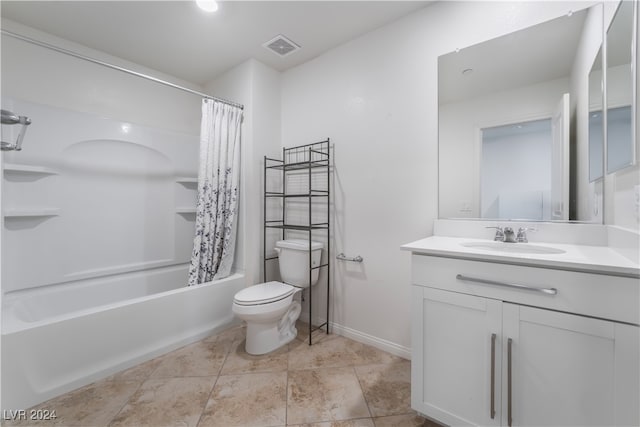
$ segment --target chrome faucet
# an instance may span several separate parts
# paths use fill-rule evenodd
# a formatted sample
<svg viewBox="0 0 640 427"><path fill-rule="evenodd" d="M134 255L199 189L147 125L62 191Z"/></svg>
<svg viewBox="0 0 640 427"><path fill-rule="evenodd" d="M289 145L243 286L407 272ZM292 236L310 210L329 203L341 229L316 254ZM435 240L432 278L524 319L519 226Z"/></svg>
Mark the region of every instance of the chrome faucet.
<svg viewBox="0 0 640 427"><path fill-rule="evenodd" d="M528 239L526 233L528 231L537 231L537 229L529 227L520 227L517 234L516 239L517 242L526 243L528 243Z"/></svg>
<svg viewBox="0 0 640 427"><path fill-rule="evenodd" d="M496 229L496 232L494 237L494 241L504 241L504 232L502 227L498 226L488 226L484 228L487 228Z"/></svg>
<svg viewBox="0 0 640 427"><path fill-rule="evenodd" d="M494 241L497 241L509 243L516 243L516 235L512 227L502 227L498 226L490 227L486 227L487 228L491 228L496 229L496 233L494 237Z"/></svg>
<svg viewBox="0 0 640 427"><path fill-rule="evenodd" d="M512 227L504 227L503 231L504 235L504 240L502 240L506 243L515 243L516 241L516 235Z"/></svg>

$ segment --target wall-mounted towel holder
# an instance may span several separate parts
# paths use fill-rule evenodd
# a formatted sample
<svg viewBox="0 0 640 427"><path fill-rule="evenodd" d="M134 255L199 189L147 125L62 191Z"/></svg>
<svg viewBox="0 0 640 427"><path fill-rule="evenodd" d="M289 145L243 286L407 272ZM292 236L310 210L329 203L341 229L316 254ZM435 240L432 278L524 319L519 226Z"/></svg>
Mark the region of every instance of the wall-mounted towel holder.
<svg viewBox="0 0 640 427"><path fill-rule="evenodd" d="M360 256L359 255L355 257L348 257L342 252L337 255L336 254L336 259L346 261L355 262L359 263L363 262L363 258Z"/></svg>

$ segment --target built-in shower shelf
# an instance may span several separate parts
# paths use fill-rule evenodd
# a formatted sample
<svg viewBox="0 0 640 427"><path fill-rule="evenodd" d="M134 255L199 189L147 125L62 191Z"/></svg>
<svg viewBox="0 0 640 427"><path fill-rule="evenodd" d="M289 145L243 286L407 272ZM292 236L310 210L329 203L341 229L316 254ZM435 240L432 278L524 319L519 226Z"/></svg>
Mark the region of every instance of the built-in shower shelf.
<svg viewBox="0 0 640 427"><path fill-rule="evenodd" d="M196 208L194 207L177 207L175 211L179 214L195 214L196 212Z"/></svg>
<svg viewBox="0 0 640 427"><path fill-rule="evenodd" d="M24 209L8 209L3 211L3 216L6 218L19 218L38 217L42 217L57 216L61 213L59 208L26 208Z"/></svg>
<svg viewBox="0 0 640 427"><path fill-rule="evenodd" d="M182 184L197 184L198 180L198 178L196 177L176 177L176 182Z"/></svg>
<svg viewBox="0 0 640 427"><path fill-rule="evenodd" d="M20 173L42 175L57 175L58 173L56 170L49 168L41 166L29 165L18 164L4 163L4 172Z"/></svg>

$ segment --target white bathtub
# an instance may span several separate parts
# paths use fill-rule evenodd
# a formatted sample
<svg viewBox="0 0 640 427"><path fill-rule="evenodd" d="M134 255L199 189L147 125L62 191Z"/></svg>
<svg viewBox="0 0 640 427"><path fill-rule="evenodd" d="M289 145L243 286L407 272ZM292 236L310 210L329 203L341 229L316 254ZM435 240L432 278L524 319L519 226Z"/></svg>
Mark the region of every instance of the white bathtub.
<svg viewBox="0 0 640 427"><path fill-rule="evenodd" d="M185 287L186 267L177 266L86 282L79 286L70 284L5 295L3 300L1 361L2 365L2 410L24 409L199 339L223 329L235 322L231 309L234 294L245 286L244 274L236 274L224 279L192 287Z"/></svg>

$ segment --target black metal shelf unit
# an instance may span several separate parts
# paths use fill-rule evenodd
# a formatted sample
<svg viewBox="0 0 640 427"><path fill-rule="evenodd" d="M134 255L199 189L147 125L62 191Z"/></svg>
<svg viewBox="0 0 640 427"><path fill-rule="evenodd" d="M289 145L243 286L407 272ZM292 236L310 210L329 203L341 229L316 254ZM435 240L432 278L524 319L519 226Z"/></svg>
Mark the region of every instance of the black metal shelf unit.
<svg viewBox="0 0 640 427"><path fill-rule="evenodd" d="M326 333L329 334L330 260L330 178L331 174L330 155L330 138L323 141L289 148L282 148L282 160L264 157L264 194L263 261L263 280L267 282L267 262L278 259L278 256L267 257L267 229L281 229L281 239L286 239L288 231L307 232L310 248L314 232L326 232L326 263L312 267L312 251L309 249L309 283L311 284L314 269L326 268L326 321L320 325L313 327L312 302L312 288L310 284L308 293L309 307L309 345L312 345L312 332L326 326ZM286 224L287 216L288 201L297 200L303 202L307 198L308 221L304 224ZM306 170L308 179L306 192L287 193L287 177L290 172L304 173ZM267 202L271 198L280 198L282 202L282 219L268 220ZM312 218L314 203L321 202L322 198L326 198L326 221L313 223ZM270 171L277 171L281 173L281 191L266 191ZM314 174L316 178L316 184L326 176L326 188L320 189L314 188Z"/></svg>

